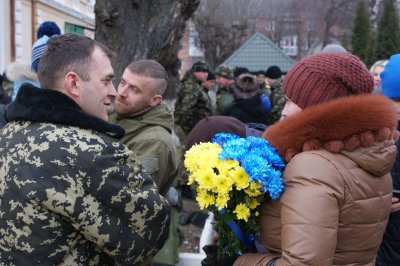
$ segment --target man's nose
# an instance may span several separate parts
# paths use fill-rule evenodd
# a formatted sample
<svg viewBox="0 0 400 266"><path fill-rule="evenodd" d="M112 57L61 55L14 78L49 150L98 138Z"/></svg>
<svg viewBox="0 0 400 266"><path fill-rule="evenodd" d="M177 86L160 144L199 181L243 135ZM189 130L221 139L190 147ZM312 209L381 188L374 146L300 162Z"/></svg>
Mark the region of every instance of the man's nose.
<svg viewBox="0 0 400 266"><path fill-rule="evenodd" d="M108 95L112 97L116 97L117 96L117 92L112 82L109 84L111 84L108 88Z"/></svg>

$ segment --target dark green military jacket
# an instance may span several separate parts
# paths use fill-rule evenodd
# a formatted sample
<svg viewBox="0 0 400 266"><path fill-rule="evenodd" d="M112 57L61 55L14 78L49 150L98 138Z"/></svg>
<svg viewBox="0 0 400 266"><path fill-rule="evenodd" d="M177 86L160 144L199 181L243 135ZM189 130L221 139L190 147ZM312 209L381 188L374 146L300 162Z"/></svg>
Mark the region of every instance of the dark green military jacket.
<svg viewBox="0 0 400 266"><path fill-rule="evenodd" d="M154 179L157 185L159 191L162 195L166 195L177 174L179 161L176 151L176 146L172 138L172 132L174 126L172 112L167 105L161 104L141 114L136 114L126 117L119 116L115 114L110 117L110 121L120 126L125 129L125 135L121 140L127 147L135 153L146 170Z"/></svg>
<svg viewBox="0 0 400 266"><path fill-rule="evenodd" d="M177 99L175 105L175 110L174 115L176 124L180 126L186 134L190 132L193 127L202 119L208 116L212 115L212 108L211 101L205 89L201 86L201 82L192 74L187 74L184 79L183 79L177 95Z"/></svg>
<svg viewBox="0 0 400 266"><path fill-rule="evenodd" d="M233 92L234 88L233 85L230 85L226 88L220 88L218 89L216 98L217 100L217 111L219 115L223 115L228 116L232 108L235 103L234 93Z"/></svg>
<svg viewBox="0 0 400 266"><path fill-rule="evenodd" d="M165 199L159 195L153 181L143 169L132 152L115 138L123 136L123 129L84 113L75 102L64 94L53 90L39 90L31 85L23 85L16 100L6 112L9 122L0 132L0 265L133 265L149 259L161 248L168 235L170 209Z"/></svg>

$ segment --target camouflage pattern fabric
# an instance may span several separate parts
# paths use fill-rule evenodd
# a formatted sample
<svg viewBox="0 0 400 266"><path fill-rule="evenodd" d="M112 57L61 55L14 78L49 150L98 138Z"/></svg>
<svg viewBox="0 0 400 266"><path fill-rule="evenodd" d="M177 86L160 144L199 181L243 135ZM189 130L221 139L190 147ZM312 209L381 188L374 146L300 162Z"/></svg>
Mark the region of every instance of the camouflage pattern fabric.
<svg viewBox="0 0 400 266"><path fill-rule="evenodd" d="M168 217L169 209L165 208L166 204L159 196L151 179L135 161L133 154L123 145L87 130L50 124L25 122L21 123L11 122L3 130L3 136L0 142L0 173L1 177L0 190L1 205L0 220L0 265L113 265L114 260L122 265L138 263L158 251L152 246L165 241L169 223Z"/></svg>
<svg viewBox="0 0 400 266"><path fill-rule="evenodd" d="M168 235L170 216L170 209L166 200L158 194L154 182L137 161L136 156L125 146L116 139L94 130L68 125L18 120L12 120L1 130L0 145L0 265L133 265L151 259L164 243ZM69 98L60 92L52 91L54 95L67 105ZM68 108L76 119L85 119L85 113ZM47 90L38 90L34 88L29 96L45 94ZM27 106L43 111L42 105L31 103ZM97 118L100 123L109 124ZM36 114L23 112L24 115ZM22 98L25 91L20 92Z"/></svg>
<svg viewBox="0 0 400 266"><path fill-rule="evenodd" d="M192 66L190 70L191 73L198 71L208 72L209 70L209 66L206 62L202 61L198 61L196 62L192 65Z"/></svg>
<svg viewBox="0 0 400 266"><path fill-rule="evenodd" d="M268 125L271 125L280 120L282 111L286 103L285 97L282 91L283 79L281 78L277 80L276 80L274 84L273 85L269 87L265 87L263 91L270 99L271 105L271 109L268 115Z"/></svg>
<svg viewBox="0 0 400 266"><path fill-rule="evenodd" d="M190 132L193 127L203 118L212 114L212 110L211 101L207 93L203 88L200 83L193 74L188 74L184 78L180 87L177 95L177 99L175 105L175 110L174 115L176 124L179 125L186 134Z"/></svg>
<svg viewBox="0 0 400 266"><path fill-rule="evenodd" d="M217 76L223 77L227 79L233 79L233 69L225 65L221 65L216 69L215 74Z"/></svg>

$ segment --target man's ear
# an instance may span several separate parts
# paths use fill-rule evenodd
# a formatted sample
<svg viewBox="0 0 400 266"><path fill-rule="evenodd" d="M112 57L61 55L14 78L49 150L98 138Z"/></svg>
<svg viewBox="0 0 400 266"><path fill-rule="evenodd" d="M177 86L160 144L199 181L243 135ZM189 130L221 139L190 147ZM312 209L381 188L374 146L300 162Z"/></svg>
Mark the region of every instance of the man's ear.
<svg viewBox="0 0 400 266"><path fill-rule="evenodd" d="M157 95L153 96L153 97L150 102L150 106L153 107L158 105L162 100L162 95Z"/></svg>
<svg viewBox="0 0 400 266"><path fill-rule="evenodd" d="M79 76L74 72L69 72L65 75L64 80L64 87L65 87L68 94L75 97L79 97L81 92L80 91Z"/></svg>

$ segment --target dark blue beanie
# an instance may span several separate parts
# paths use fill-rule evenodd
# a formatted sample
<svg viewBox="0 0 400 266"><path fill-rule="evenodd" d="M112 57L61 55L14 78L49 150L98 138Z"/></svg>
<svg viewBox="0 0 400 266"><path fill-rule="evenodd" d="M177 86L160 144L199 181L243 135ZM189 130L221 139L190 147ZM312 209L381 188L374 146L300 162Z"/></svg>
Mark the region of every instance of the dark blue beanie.
<svg viewBox="0 0 400 266"><path fill-rule="evenodd" d="M396 55L392 55L388 62L385 66L384 70L382 71L380 75L382 80L381 82L382 92L386 97L393 99L399 98L400 100L400 54L394 54Z"/></svg>
<svg viewBox="0 0 400 266"><path fill-rule="evenodd" d="M61 32L59 28L55 22L51 21L44 21L39 27L37 33L37 41L33 44L32 51L31 69L36 72L38 71L38 67L40 60L41 57L45 50L47 46L47 42L49 38L55 35L59 35L62 33Z"/></svg>
<svg viewBox="0 0 400 266"><path fill-rule="evenodd" d="M47 36L50 37L54 35L60 35L61 33L60 29L59 28L55 22L51 21L44 21L39 27L37 33L37 39L39 39L43 37L43 36Z"/></svg>

